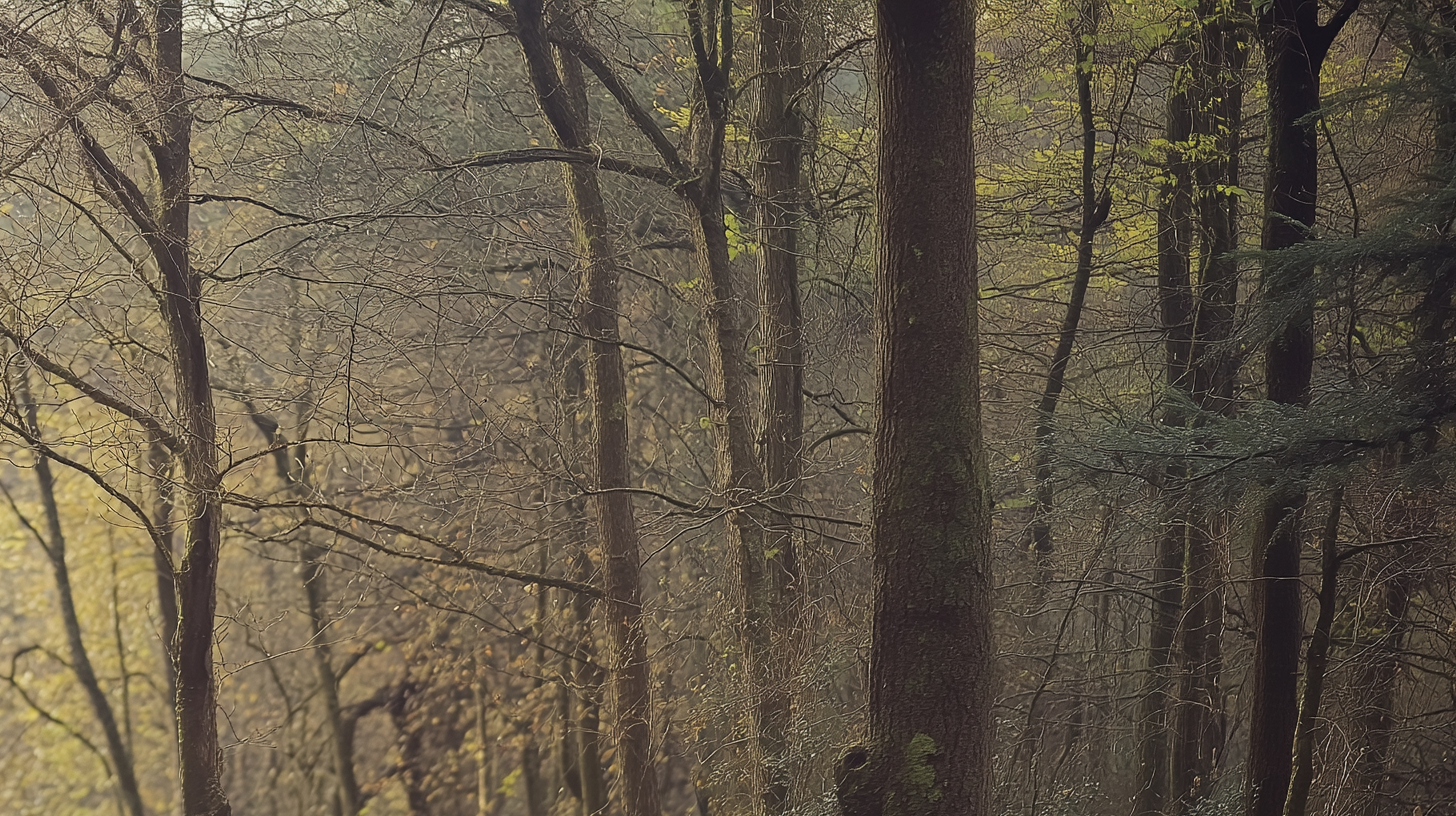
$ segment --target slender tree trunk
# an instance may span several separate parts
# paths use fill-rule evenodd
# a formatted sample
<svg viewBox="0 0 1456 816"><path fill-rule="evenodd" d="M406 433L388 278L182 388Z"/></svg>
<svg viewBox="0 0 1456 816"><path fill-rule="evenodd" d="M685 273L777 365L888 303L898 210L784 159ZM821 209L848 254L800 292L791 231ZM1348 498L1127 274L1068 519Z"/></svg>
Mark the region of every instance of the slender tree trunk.
<svg viewBox="0 0 1456 816"><path fill-rule="evenodd" d="M1173 679L1172 648L1179 617L1181 597L1179 581L1189 529L1189 495L1184 464L1174 462L1164 472L1164 528L1156 543L1150 591L1152 604L1147 653L1147 672L1138 714L1139 775L1134 814L1164 814L1169 797L1170 775L1168 720ZM1165 351L1165 381L1169 392L1187 389L1191 352L1193 308L1190 269L1192 234L1192 177L1184 152L1192 131L1193 112L1187 88L1175 83L1170 89L1166 112L1166 138L1170 145L1158 216L1158 292ZM1163 412L1162 423L1176 428L1187 424L1186 412L1174 401ZM1192 58L1186 45L1175 56L1174 64L1182 64Z"/></svg>
<svg viewBox="0 0 1456 816"><path fill-rule="evenodd" d="M404 679L392 690L384 706L397 732L396 748L398 752L396 773L405 792L408 816L430 816L430 805L426 786L427 769L430 760L425 756L419 727L411 724L410 720L416 711L412 698L419 691L407 672ZM527 749L534 751L531 735L526 734L523 741L522 760L522 778L528 777L525 767Z"/></svg>
<svg viewBox="0 0 1456 816"><path fill-rule="evenodd" d="M182 548L176 576L179 615L176 647L179 762L184 811L190 816L230 816L231 809L222 785L222 761L216 718L217 685L213 657L213 637L222 513L215 413L201 310L202 278L190 264L189 247L191 185L190 170L191 114L184 85L183 54L183 0L158 0L155 7L155 49L157 57L152 86L159 115L160 144L152 149L160 189L156 220L158 232L148 238L161 278L159 301L172 359L179 441L177 494Z"/></svg>
<svg viewBox="0 0 1456 816"><path fill-rule="evenodd" d="M1234 325L1239 268L1232 254L1238 249L1238 208L1239 160L1242 126L1243 74L1246 62L1248 22L1253 20L1247 0L1201 0L1198 10L1199 53L1193 62L1193 128L1198 140L1215 146L1193 163L1201 252L1190 351L1191 381L1185 384L1196 407L1204 413L1229 414L1232 405L1237 360L1227 346ZM1177 638L1178 689L1172 718L1171 793L1181 813L1210 792L1221 742L1219 677L1223 612L1222 569L1219 547L1224 524L1223 511L1213 508L1191 491L1182 583L1181 623Z"/></svg>
<svg viewBox="0 0 1456 816"><path fill-rule="evenodd" d="M1383 633L1372 642L1364 645L1369 652L1359 673L1358 688L1365 690L1365 701L1357 718L1356 759L1352 785L1357 797L1358 816L1378 816L1391 810L1385 789L1391 761L1390 751L1394 727L1398 684L1401 664L1400 651L1409 627L1407 616L1412 594L1419 581L1408 569L1394 579L1385 583L1381 592L1381 620L1370 627Z"/></svg>
<svg viewBox="0 0 1456 816"><path fill-rule="evenodd" d="M1037 583L1044 586L1050 579L1052 570L1050 561L1054 548L1050 519L1054 497L1054 458L1055 416L1075 343L1093 268L1093 251L1096 232L1106 222L1111 204L1110 191L1104 190L1100 200L1097 193L1096 168L1097 133L1094 120L1093 91L1095 50L1093 45L1099 28L1101 9L1099 0L1085 0L1071 31L1074 42L1074 71L1082 136L1080 181L1081 223L1078 233L1077 258L1072 290L1037 410L1033 519L1031 524L1032 550L1037 566Z"/></svg>
<svg viewBox="0 0 1456 816"><path fill-rule="evenodd" d="M355 773L352 729L346 726L339 693L340 679L333 666L332 651L327 640L328 616L326 611L327 589L323 567L324 551L310 540L307 528L296 531L296 547L301 567L310 637L308 650L317 675L329 732L330 748L335 773L337 806L341 816L356 816L364 805L364 798ZM307 445L301 442L289 445L281 433L277 422L255 410L250 402L245 402L255 425L275 448L273 455L276 477L297 500L307 501L310 487L307 475Z"/></svg>
<svg viewBox="0 0 1456 816"><path fill-rule="evenodd" d="M868 744L843 756L838 781L839 802L848 816L983 816L990 808L994 681L991 623L990 505L987 466L980 435L973 118L975 6L955 0L883 1L875 6L881 136L878 151L879 254L876 296L879 329L871 541L874 563L875 602L871 652Z"/></svg>
<svg viewBox="0 0 1456 816"><path fill-rule="evenodd" d="M1301 642L1300 547L1305 491L1295 483L1271 484L1257 518L1252 571L1253 626L1255 635L1251 689L1250 745L1246 781L1246 816L1279 816L1283 811L1292 771L1292 751L1298 708L1299 647ZM1315 221L1319 163L1311 117L1320 105L1319 72L1332 40L1359 2L1349 0L1326 26L1318 24L1319 0L1273 0L1260 15L1259 28L1264 44L1269 105L1269 149L1262 248L1272 252L1306 241ZM1305 282L1266 269L1263 284L1265 303L1286 316L1281 329L1265 348L1265 398L1282 405L1304 405L1308 402L1314 355L1313 300Z"/></svg>
<svg viewBox="0 0 1456 816"><path fill-rule="evenodd" d="M1315 628L1306 653L1304 682L1294 742L1293 771L1283 816L1305 816L1314 773L1315 735L1328 663L1337 598L1339 565L1338 540L1339 523L1342 511L1343 489L1337 488L1332 491L1329 510L1321 542L1321 580L1318 598L1319 609Z"/></svg>
<svg viewBox="0 0 1456 816"><path fill-rule="evenodd" d="M147 286L155 294L172 370L173 427L166 432L176 457L175 497L181 546L172 571L177 603L177 630L172 644L177 688L175 700L179 773L184 811L190 816L231 816L222 781L222 758L217 733L213 637L222 514L216 423L202 312L202 276L191 265L189 238L191 190L190 161L191 113L184 72L184 13L182 0L158 0L141 11L128 7L132 22L116 26L117 36L135 37L139 59L149 64L138 71L144 82L139 109L155 111L154 132L144 140L155 177L141 185L123 169L134 164L130 152L120 164L79 116L66 121L98 191L117 206L148 250L157 278ZM28 51L15 54L43 95L60 110L74 104L67 91Z"/></svg>
<svg viewBox="0 0 1456 816"><path fill-rule="evenodd" d="M605 774L600 748L600 718L598 701L603 684L595 659L587 609L588 599L579 595L573 602L581 627L573 674L575 693L580 699L575 720L575 733L576 767L584 816L598 816L606 811L608 802Z"/></svg>
<svg viewBox="0 0 1456 816"><path fill-rule="evenodd" d="M162 442L154 439L150 441L147 450L147 467L154 489L152 522L160 540L152 555L158 602L158 618L161 629L162 661L168 701L176 699L176 668L173 659L178 617L176 588L171 565L176 556L174 540L175 527L173 517L172 454Z"/></svg>
<svg viewBox="0 0 1456 816"><path fill-rule="evenodd" d="M611 647L616 736L623 783L623 803L627 816L659 816L660 806L652 743L649 669L642 620L639 543L630 496L623 489L630 487L627 391L620 350L619 320L620 276L596 168L572 164L565 171L578 249L583 263L579 317L587 342L587 370L594 435L593 464L597 492L592 499L606 563L605 614ZM581 150L592 145L585 112L586 101L580 69L574 58L563 56L559 68L547 37L545 13L541 0L511 0L535 96L560 145Z"/></svg>
<svg viewBox="0 0 1456 816"><path fill-rule="evenodd" d="M787 810L791 788L789 739L800 644L803 589L795 526L791 517L802 472L804 346L802 335L798 272L798 241L802 211L801 172L804 130L802 113L804 13L802 0L756 0L758 92L751 130L759 241L758 261L761 291L760 356L765 387L761 452L771 514L765 538L765 563L773 589L770 614L774 653L764 677L760 717L764 788L757 795L763 813L776 816Z"/></svg>
<svg viewBox="0 0 1456 816"><path fill-rule="evenodd" d="M128 816L145 816L132 753L122 734L113 708L96 674L83 638L67 561L67 545L56 495L56 482L47 457L40 448L41 430L37 407L31 395L28 371L22 370L15 374L14 392L21 423L34 441L36 483L45 518L45 534L32 528L52 568L72 672L85 693L93 713L103 731L108 755L115 773L118 797Z"/></svg>
<svg viewBox="0 0 1456 816"><path fill-rule="evenodd" d="M780 607L777 586L797 582L797 562L786 573L784 563L769 564L768 531L775 526L772 515L761 503L765 494L765 477L756 453L753 431L753 371L746 356L748 311L729 256L723 201L725 135L731 110L730 74L735 50L732 3L724 2L705 16L699 6L689 3L687 13L698 78L691 133L691 154L698 178L681 190L693 211L693 239L698 276L707 284L701 308L708 363L707 387L715 445L715 488L725 504L729 549L736 563L741 658L750 698L749 733L745 743L746 785L755 807L781 808L786 789L768 765L784 739L774 735L790 711L775 665L776 613L793 607Z"/></svg>

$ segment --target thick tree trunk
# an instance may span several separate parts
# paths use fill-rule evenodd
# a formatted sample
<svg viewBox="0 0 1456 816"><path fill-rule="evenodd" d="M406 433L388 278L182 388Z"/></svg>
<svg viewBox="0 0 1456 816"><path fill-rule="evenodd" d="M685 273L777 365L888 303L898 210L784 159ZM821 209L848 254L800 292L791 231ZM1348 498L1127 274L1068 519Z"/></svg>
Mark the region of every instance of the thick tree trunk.
<svg viewBox="0 0 1456 816"><path fill-rule="evenodd" d="M1297 719L1302 607L1300 595L1300 542L1306 493L1298 484L1278 483L1268 487L1254 536L1252 600L1255 641L1251 682L1250 744L1246 782L1246 816L1278 816L1283 812L1292 770L1292 748ZM1319 71L1335 35L1359 2L1350 0L1326 26L1318 24L1319 0L1273 0L1260 15L1259 28L1264 45L1269 103L1269 149L1262 248L1268 252L1291 247L1307 239L1315 221L1318 178L1318 153L1311 118L1320 105ZM1263 283L1265 303L1284 316L1282 327L1264 349L1266 399L1284 405L1306 405L1314 357L1313 300L1304 280L1290 280L1288 273L1274 274L1266 267Z"/></svg>
<svg viewBox="0 0 1456 816"><path fill-rule="evenodd" d="M993 723L990 708L995 692L991 630L990 504L987 466L980 435L973 141L975 6L955 0L880 1L877 5L881 139L878 150L879 252L876 304L879 329L872 526L875 592L867 746L846 753L839 774L838 797L848 816L981 816L989 812Z"/></svg>
<svg viewBox="0 0 1456 816"><path fill-rule="evenodd" d="M642 620L639 541L629 493L628 396L620 349L619 320L620 277L598 175L594 167L572 164L565 171L578 249L583 262L579 318L587 340L587 375L594 435L592 459L597 491L593 503L606 564L604 609L611 648L612 684L615 701L615 727L622 778L623 805L627 816L659 816L660 806L652 743L649 669ZM541 0L511 0L535 96L560 145L582 150L591 146L581 72L574 58L563 56L559 69L547 37L545 13Z"/></svg>
<svg viewBox="0 0 1456 816"><path fill-rule="evenodd" d="M760 740L765 768L762 789L756 795L763 813L773 816L788 809L791 777L789 738L800 647L803 590L798 541L792 516L802 471L804 351L799 290L798 241L802 211L801 171L804 131L802 114L804 13L802 0L756 0L758 92L750 132L753 156L759 243L761 362L764 383L761 449L768 506L773 510L765 538L765 564L773 590L770 605L772 656L762 687Z"/></svg>

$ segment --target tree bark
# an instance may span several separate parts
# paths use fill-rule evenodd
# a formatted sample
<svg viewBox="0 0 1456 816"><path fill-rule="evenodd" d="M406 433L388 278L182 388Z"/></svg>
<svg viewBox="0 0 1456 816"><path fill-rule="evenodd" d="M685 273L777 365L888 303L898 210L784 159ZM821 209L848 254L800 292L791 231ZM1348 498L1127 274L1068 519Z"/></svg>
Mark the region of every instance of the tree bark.
<svg viewBox="0 0 1456 816"><path fill-rule="evenodd" d="M957 0L881 0L876 4L880 138L878 153L879 248L876 305L879 327L871 539L875 589L867 746L846 753L837 779L840 804L849 816L980 816L989 812L994 677L991 632L990 497L980 426L973 124L975 9Z"/></svg>
<svg viewBox="0 0 1456 816"><path fill-rule="evenodd" d="M1342 487L1332 490L1326 524L1321 541L1321 581L1319 590L1317 622L1306 653L1304 683L1294 741L1293 771L1283 816L1305 816L1314 774L1315 733L1322 698L1337 600L1339 567L1338 536L1343 497Z"/></svg>
<svg viewBox="0 0 1456 816"><path fill-rule="evenodd" d="M1381 632L1380 636L1364 645L1369 654L1359 673L1358 687L1367 691L1357 719L1356 757L1352 788L1357 793L1358 816L1378 816L1391 810L1386 788L1391 759L1390 751L1394 727L1398 684L1402 662L1400 651L1411 624L1407 617L1413 592L1420 579L1407 567L1393 580L1386 582L1380 594L1380 619L1369 627Z"/></svg>
<svg viewBox="0 0 1456 816"><path fill-rule="evenodd" d="M1147 669L1137 721L1139 761L1138 787L1134 800L1134 814L1164 814L1170 793L1169 712L1173 678L1173 647L1181 603L1179 580L1189 528L1189 494L1184 463L1174 463L1165 468L1163 490L1163 531L1156 541L1150 589L1151 611L1147 653ZM1192 176L1184 151L1192 133L1193 108L1187 88L1173 84L1167 101L1165 137L1170 144L1158 215L1158 294L1165 353L1165 382L1169 393L1186 389L1191 355L1193 299L1190 278L1192 243ZM1163 411L1162 422L1170 427L1183 427L1189 418L1174 397ZM1184 45L1175 56L1175 65L1191 59L1190 50Z"/></svg>
<svg viewBox="0 0 1456 816"><path fill-rule="evenodd" d="M216 679L213 660L213 638L222 513L215 412L201 311L202 278L190 264L189 243L191 186L190 165L191 114L184 85L183 55L184 15L182 0L158 0L155 9L155 50L157 56L152 88L159 114L160 142L151 149L160 187L155 230L147 239L161 276L159 301L170 348L176 397L177 436L181 441L177 495L181 519L182 551L176 575L179 617L176 646L179 763L184 811L190 816L230 816L231 809L222 785L222 760L216 720Z"/></svg>
<svg viewBox="0 0 1456 816"><path fill-rule="evenodd" d="M65 121L100 195L118 208L147 249L157 276L146 284L155 295L171 362L174 427L165 428L155 419L141 423L152 432L164 432L176 455L175 493L181 545L173 575L177 601L177 629L172 645L177 687L175 700L179 773L184 811L190 816L229 816L231 811L222 784L222 758L217 734L213 636L222 512L215 415L201 305L202 277L191 263L189 238L191 191L190 144L192 117L183 69L184 14L182 0L158 0L143 13L129 6L120 10L115 36L131 37L140 61L151 63L137 72L145 79L138 100L107 103L156 112L147 129L135 133L151 161L154 180L141 185L123 169L133 164L133 154L120 147L114 155L81 117L71 116ZM18 62L49 103L59 110L71 110L76 101L45 62L47 51L26 45L19 30L5 23L5 50Z"/></svg>
<svg viewBox="0 0 1456 816"><path fill-rule="evenodd" d="M605 615L612 652L612 683L615 702L615 728L623 786L623 805L627 816L659 816L660 806L652 743L649 669L642 620L639 543L630 496L624 489L631 486L628 426L628 396L620 349L619 319L620 277L597 172L593 167L571 164L564 170L578 249L583 263L579 319L587 340L587 373L594 435L592 453L596 490L593 503L606 566ZM580 69L574 57L563 55L559 68L548 38L545 11L541 0L511 0L534 93L561 147L586 150L593 142L587 129L586 102Z"/></svg>
<svg viewBox="0 0 1456 816"><path fill-rule="evenodd" d="M1200 414L1193 416L1194 425L1202 424L1204 414L1230 413L1236 374L1236 356L1227 348L1234 326L1239 267L1232 254L1238 249L1239 159L1242 125L1243 79L1251 14L1247 0L1201 0L1198 9L1198 52L1193 59L1192 123L1196 141L1214 145L1192 162L1200 252L1188 354L1189 374L1181 384ZM1219 538L1226 527L1224 511L1209 506L1194 490L1189 490L1179 629L1176 636L1177 692L1171 717L1170 794L1178 812L1185 812L1210 792L1222 738L1219 687L1224 606Z"/></svg>
<svg viewBox="0 0 1456 816"><path fill-rule="evenodd" d="M172 658L178 620L176 587L171 565L175 556L173 509L174 504L171 469L172 454L160 440L153 439L148 444L146 465L154 489L152 519L159 541L153 552L153 569L156 583L163 669L168 700L176 700L176 668Z"/></svg>
<svg viewBox="0 0 1456 816"><path fill-rule="evenodd" d="M1245 803L1246 816L1279 816L1283 810L1292 771L1292 748L1298 709L1299 646L1301 641L1300 546L1305 490L1295 483L1271 484L1258 515L1251 574L1255 640L1251 686L1252 705ZM1358 5L1358 0L1348 0L1326 26L1318 24L1319 0L1272 0L1259 17L1259 31L1264 44L1269 102L1269 148L1262 249L1273 252L1306 241L1315 222L1318 179L1318 154L1311 118L1320 105L1319 72L1335 35ZM1279 331L1265 347L1265 397L1281 405L1307 405L1314 358L1313 299L1303 280L1292 280L1288 273L1273 274L1267 265L1262 279L1265 303L1285 316Z"/></svg>
<svg viewBox="0 0 1456 816"><path fill-rule="evenodd" d="M715 448L715 487L726 507L728 547L735 561L741 658L750 702L748 739L744 743L746 782L754 807L781 808L786 791L769 764L783 739L774 736L790 710L775 665L776 614L788 607L780 607L776 579L771 570L783 572L783 563L769 564L768 532L774 525L772 514L764 505L765 477L754 446L752 370L745 355L748 333L747 308L729 256L723 200L725 136L731 110L731 71L735 47L732 3L723 2L720 9L709 8L707 16L696 3L686 7L698 81L689 137L696 178L680 190L692 209L696 272L707 287L700 305L708 364L707 384ZM787 585L788 572L778 582Z"/></svg>
<svg viewBox="0 0 1456 816"><path fill-rule="evenodd" d="M763 426L760 445L770 517L764 544L764 559L772 589L770 612L773 656L763 678L760 739L764 763L763 788L756 793L762 813L777 816L788 808L791 783L789 735L794 704L803 610L803 592L799 545L792 516L802 474L804 352L798 274L799 231L803 215L801 176L804 129L802 113L804 14L802 0L756 0L758 92L750 129L758 223L760 296L760 361L763 371Z"/></svg>

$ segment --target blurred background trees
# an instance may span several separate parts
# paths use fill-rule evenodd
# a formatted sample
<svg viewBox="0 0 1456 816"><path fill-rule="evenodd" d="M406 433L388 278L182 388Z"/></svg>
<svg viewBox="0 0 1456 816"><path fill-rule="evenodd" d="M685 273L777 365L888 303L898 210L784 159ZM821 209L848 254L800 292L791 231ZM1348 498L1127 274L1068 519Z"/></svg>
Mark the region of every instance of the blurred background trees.
<svg viewBox="0 0 1456 816"><path fill-rule="evenodd" d="M0 10L0 333L4 349L0 652L0 809L24 813L475 814L832 813L839 757L868 733L875 340L877 84L870 8L834 0L365 3L41 2ZM1456 10L1445 0L1008 3L979 5L975 92L981 419L991 475L995 646L993 811L1008 814L1449 814L1456 799L1456 607L1451 580Z"/></svg>

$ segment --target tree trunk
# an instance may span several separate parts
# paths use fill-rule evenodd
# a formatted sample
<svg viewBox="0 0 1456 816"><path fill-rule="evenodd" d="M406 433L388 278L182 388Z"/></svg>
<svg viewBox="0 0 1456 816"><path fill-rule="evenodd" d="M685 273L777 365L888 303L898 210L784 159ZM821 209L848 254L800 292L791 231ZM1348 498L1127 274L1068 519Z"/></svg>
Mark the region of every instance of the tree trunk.
<svg viewBox="0 0 1456 816"><path fill-rule="evenodd" d="M724 2L721 11L703 16L695 3L686 7L698 79L698 94L694 102L690 139L696 179L681 189L693 212L693 239L698 276L707 286L700 306L708 361L707 387L715 446L715 489L725 504L729 550L735 560L741 658L750 702L748 739L744 742L747 786L755 808L781 809L786 791L769 764L785 737L774 737L790 712L775 663L776 615L792 607L780 606L777 587L790 585L782 562L771 567L782 575L770 575L768 532L776 524L762 503L766 484L754 444L752 370L746 357L748 330L747 308L730 260L723 201L725 138L731 107L730 77L734 52L733 5Z"/></svg>
<svg viewBox="0 0 1456 816"><path fill-rule="evenodd" d="M1301 642L1300 543L1305 492L1297 483L1271 484L1258 515L1251 573L1255 639L1251 687L1252 704L1245 808L1246 816L1280 816L1289 788L1298 706L1299 647ZM1262 249L1273 252L1306 241L1315 222L1318 175L1318 153L1311 119L1320 104L1319 71L1332 40L1359 2L1348 0L1327 26L1318 24L1319 0L1273 0L1260 15L1259 26L1266 56L1266 80L1269 97L1269 150ZM1281 405L1307 405L1314 358L1313 300L1305 282L1266 268L1263 283L1265 303L1285 316L1281 328L1265 348L1265 398Z"/></svg>
<svg viewBox="0 0 1456 816"><path fill-rule="evenodd" d="M652 743L649 669L642 620L639 543L631 500L625 489L630 487L627 389L621 356L618 322L620 276L597 173L594 167L571 164L564 170L578 249L583 262L579 318L587 340L587 372L594 434L592 456L596 487L593 503L606 564L605 615L612 652L612 682L615 701L615 726L623 785L623 804L627 816L659 816L660 806ZM580 150L591 146L582 76L576 59L563 55L559 69L547 36L544 6L539 0L512 0L519 36L537 101L561 146Z"/></svg>
<svg viewBox="0 0 1456 816"><path fill-rule="evenodd" d="M1248 0L1201 0L1198 10L1198 54L1194 56L1192 89L1197 101L1191 105L1193 132L1199 144L1211 140L1214 149L1199 156L1191 165L1197 204L1200 256L1189 349L1189 376L1181 383L1199 412L1226 414L1231 410L1237 359L1226 347L1234 326L1239 267L1232 255L1238 248L1238 212L1239 156L1242 125L1243 73L1246 62L1246 20L1251 19ZM1176 638L1177 692L1171 719L1170 795L1181 814L1211 791L1221 742L1219 678L1223 613L1222 568L1219 550L1224 523L1223 511L1211 507L1190 489L1181 592L1180 626ZM1204 417L1195 414L1194 424L1201 424Z"/></svg>
<svg viewBox="0 0 1456 816"><path fill-rule="evenodd" d="M1301 698L1294 744L1293 771L1283 816L1305 816L1314 773L1315 734L1328 662L1337 599L1339 562L1338 543L1339 524L1342 511L1343 489L1337 488L1332 491L1326 524L1321 541L1321 581L1319 590L1317 622L1308 647L1305 662L1304 689Z"/></svg>
<svg viewBox="0 0 1456 816"><path fill-rule="evenodd" d="M295 531L295 543L300 563L310 637L308 650L317 675L324 708L324 716L329 728L330 749L335 773L338 812L343 816L356 816L364 805L364 797L355 774L352 729L345 726L340 696L340 678L334 668L326 633L329 623L325 608L327 601L326 579L323 571L325 551L312 542L307 527ZM255 410L251 402L244 400L252 420L269 444L275 446L272 456L276 475L286 491L299 501L308 501L310 486L307 476L307 445L301 442L289 444L276 421Z"/></svg>
<svg viewBox="0 0 1456 816"><path fill-rule="evenodd" d="M763 786L756 796L763 814L777 816L787 810L791 785L789 738L800 647L803 589L797 537L790 513L794 509L802 467L804 349L802 335L798 272L798 240L802 211L801 171L803 146L803 4L801 0L756 0L758 92L750 131L758 219L761 334L760 362L763 369L763 424L761 447L768 506L773 510L766 533L764 560L772 587L770 611L773 654L763 680L759 738L764 761Z"/></svg>
<svg viewBox="0 0 1456 816"><path fill-rule="evenodd" d="M1096 232L1106 222L1111 204L1110 191L1105 190L1099 200L1095 176L1097 137L1093 110L1094 44L1100 21L1100 0L1086 0L1070 30L1074 41L1074 70L1082 135L1080 184L1081 224L1078 232L1077 261L1069 300L1037 410L1033 519L1031 524L1032 552L1036 562L1036 582L1043 588L1052 576L1051 557L1054 551L1050 519L1053 499L1055 416L1076 339L1093 268L1093 249Z"/></svg>
<svg viewBox="0 0 1456 816"><path fill-rule="evenodd" d="M147 467L154 489L152 519L159 541L153 551L153 565L157 594L163 669L168 700L176 700L176 667L172 659L178 619L176 588L171 564L176 557L174 539L175 527L173 517L174 504L172 480L172 454L160 440L152 439L147 448Z"/></svg>
<svg viewBox="0 0 1456 816"><path fill-rule="evenodd" d="M35 459L36 482L45 518L45 534L32 528L52 568L72 672L85 693L93 713L104 734L107 752L115 773L118 797L128 816L145 816L132 753L121 732L114 710L99 681L85 646L66 557L67 545L56 496L56 484L50 461L41 448L41 431L37 407L31 395L28 370L20 370L15 377L14 394L21 424L31 438Z"/></svg>
<svg viewBox="0 0 1456 816"><path fill-rule="evenodd" d="M184 85L183 54L183 0L157 0L155 16L155 47L157 59L152 85L158 111L161 141L152 151L160 188L155 233L147 237L161 276L159 299L172 362L179 441L177 495L183 545L176 576L179 616L176 646L179 764L184 811L190 816L230 816L231 810L222 785L222 756L218 740L213 639L222 513L215 412L201 311L202 278L189 262L191 114Z"/></svg>
<svg viewBox="0 0 1456 816"><path fill-rule="evenodd" d="M974 95L974 6L953 0L877 3L881 140L878 148L879 248L876 304L879 329L871 541L875 589L867 747L847 752L841 764L837 792L847 816L981 816L989 812L993 723L990 707L995 691L991 629L990 503L987 465L980 434L972 99Z"/></svg>
<svg viewBox="0 0 1456 816"><path fill-rule="evenodd" d="M1133 813L1137 816L1164 813L1170 794L1169 727L1170 694L1173 682L1172 651L1181 602L1179 580L1189 528L1189 495L1184 464L1175 462L1166 468L1163 487L1164 529L1156 542L1150 590L1152 604L1147 653L1147 669L1137 721L1139 761L1138 784ZM1165 136L1170 145L1158 215L1158 293L1165 352L1165 381L1169 391L1186 390L1191 353L1192 294L1190 272L1192 233L1192 177L1184 151L1192 132L1193 111L1187 90L1176 83L1169 90ZM1164 424L1179 428L1187 424L1186 410L1172 400L1161 416ZM1173 59L1176 65L1192 59L1188 48L1182 47Z"/></svg>
<svg viewBox="0 0 1456 816"><path fill-rule="evenodd" d="M1370 652L1359 673L1358 687L1367 691L1357 719L1356 759L1352 787L1356 793L1359 816L1377 816L1390 811L1391 803L1385 791L1391 760L1390 750L1395 719L1396 694L1402 661L1400 651L1410 625L1407 617L1412 593L1419 582L1418 576L1407 567L1393 580L1386 582L1380 594L1381 619L1368 627L1383 633L1364 647Z"/></svg>
<svg viewBox="0 0 1456 816"><path fill-rule="evenodd" d="M65 121L100 195L117 207L148 250L157 276L146 284L155 295L172 370L173 427L164 430L176 459L175 498L181 544L173 575L177 604L177 627L172 645L176 679L176 712L179 775L184 811L190 816L229 816L231 811L222 784L222 759L217 732L213 637L222 512L215 415L202 312L202 276L191 265L189 237L191 192L190 143L192 119L184 72L184 14L182 0L159 0L146 8L151 17L117 25L115 36L135 37L142 81L140 109L157 111L151 131L143 139L155 176L141 185L124 170L136 162L126 147L113 148L125 158L119 162L81 117L70 116ZM50 103L61 111L75 104L64 84L38 62L35 49L9 53L25 64L29 76ZM163 430L159 421L143 422L153 433ZM108 103L129 107L131 101Z"/></svg>

